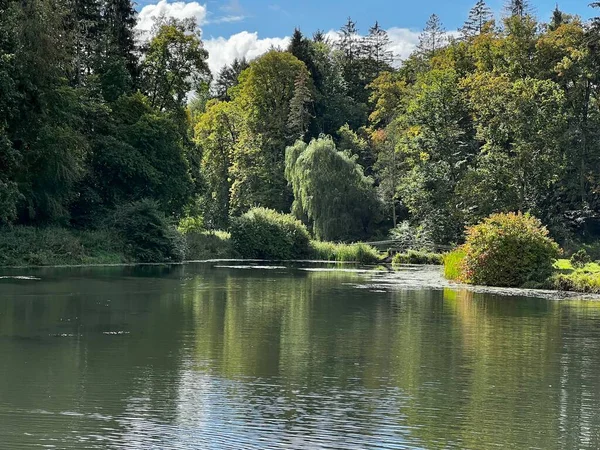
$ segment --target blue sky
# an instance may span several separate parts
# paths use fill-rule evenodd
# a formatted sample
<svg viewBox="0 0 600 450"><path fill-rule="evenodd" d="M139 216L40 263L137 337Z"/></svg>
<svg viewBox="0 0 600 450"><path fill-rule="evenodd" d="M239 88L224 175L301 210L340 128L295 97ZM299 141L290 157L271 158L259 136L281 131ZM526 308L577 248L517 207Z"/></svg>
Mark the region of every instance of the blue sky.
<svg viewBox="0 0 600 450"><path fill-rule="evenodd" d="M456 29L461 25L476 0L422 0L418 1L396 0L302 0L295 1L270 0L207 0L205 3L211 16L225 15L229 14L246 17L242 21L231 23L207 24L204 28L206 35L221 36L244 31L258 31L260 35L273 37L289 35L296 26L310 33L317 29L329 30L339 28L349 15L358 22L359 28L365 30L377 19L384 28L395 27L421 29L428 17L434 12L439 15L447 29ZM590 18L593 10L586 5L592 0L560 0L559 7L564 11L578 14L585 18ZM541 20L549 17L556 4L556 0L535 0L531 2ZM502 11L503 0L488 0L488 5L496 11Z"/></svg>
<svg viewBox="0 0 600 450"><path fill-rule="evenodd" d="M340 29L350 15L357 23L359 30L365 33L376 20L388 31L392 44L391 48L399 62L411 53L418 41L418 35L431 13L437 13L448 31L454 31L462 25L475 0L298 0L294 1L284 0L138 0L139 19L138 26L139 31L149 30L155 18L163 14L179 18L195 17L201 29L204 43L209 52L209 65L213 73L236 58L245 57L252 60L272 47L285 47L295 27L299 27L308 36L318 29L327 32ZM593 0L559 0L559 8L566 12L579 15L585 20L600 13L587 6ZM556 4L556 0L529 0L536 15L541 21L548 21ZM500 17L503 12L504 0L487 0L488 5Z"/></svg>

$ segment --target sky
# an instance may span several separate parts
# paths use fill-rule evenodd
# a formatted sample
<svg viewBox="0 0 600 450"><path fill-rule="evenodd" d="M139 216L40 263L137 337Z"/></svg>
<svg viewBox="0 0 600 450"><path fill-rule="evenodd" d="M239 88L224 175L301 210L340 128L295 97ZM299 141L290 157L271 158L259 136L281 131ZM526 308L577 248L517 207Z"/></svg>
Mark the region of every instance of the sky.
<svg viewBox="0 0 600 450"><path fill-rule="evenodd" d="M204 44L209 52L209 65L214 74L237 57L255 58L273 46L284 47L295 28L299 28L306 34L310 35L317 30L333 33L343 25L349 16L356 21L360 32L365 34L376 21L388 31L392 44L391 49L400 61L411 53L418 41L418 35L430 14L437 13L448 32L460 28L475 0L254 0L208 0L186 1L164 0L138 0L138 27L141 31L150 29L154 17L161 14L178 18L195 17L201 29ZM559 0L558 5L564 12L580 15L585 21L600 12L587 6L593 0ZM556 5L556 0L529 0L536 16L543 21L547 21ZM487 0L487 4L500 18L503 13L504 0Z"/></svg>

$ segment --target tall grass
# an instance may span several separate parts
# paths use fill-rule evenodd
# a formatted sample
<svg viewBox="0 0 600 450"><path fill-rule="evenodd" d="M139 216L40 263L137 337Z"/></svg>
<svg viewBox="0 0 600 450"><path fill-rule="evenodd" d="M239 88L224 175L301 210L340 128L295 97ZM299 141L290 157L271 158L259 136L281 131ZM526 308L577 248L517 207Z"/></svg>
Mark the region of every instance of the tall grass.
<svg viewBox="0 0 600 450"><path fill-rule="evenodd" d="M317 241L311 241L310 245L311 253L311 257L315 259L328 261L347 262L356 262L364 264L374 264L380 262L383 256L375 248L363 243L348 244Z"/></svg>
<svg viewBox="0 0 600 450"><path fill-rule="evenodd" d="M465 251L460 248L454 251L443 255L444 272L445 279L458 281L462 275L462 267L463 261L466 255Z"/></svg>

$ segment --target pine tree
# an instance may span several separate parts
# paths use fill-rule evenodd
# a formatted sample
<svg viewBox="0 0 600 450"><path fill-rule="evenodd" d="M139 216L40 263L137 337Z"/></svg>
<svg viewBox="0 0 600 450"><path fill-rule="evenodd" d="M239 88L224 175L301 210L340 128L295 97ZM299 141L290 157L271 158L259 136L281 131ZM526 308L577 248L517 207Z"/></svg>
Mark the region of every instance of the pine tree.
<svg viewBox="0 0 600 450"><path fill-rule="evenodd" d="M389 50L390 40L386 31L376 22L369 30L369 34L365 40L364 48L365 47L364 53L366 54L367 58L375 62L377 75L387 66L389 67L393 62L393 52Z"/></svg>
<svg viewBox="0 0 600 450"><path fill-rule="evenodd" d="M470 10L468 18L464 25L460 30L463 37L472 37L481 34L483 28L486 23L493 19L493 15L491 9L487 5L484 0L478 0L474 7Z"/></svg>
<svg viewBox="0 0 600 450"><path fill-rule="evenodd" d="M313 33L313 39L312 37L313 42L318 43L316 42L326 43L328 40L325 34L322 30L321 31L320 29Z"/></svg>
<svg viewBox="0 0 600 450"><path fill-rule="evenodd" d="M243 71L249 67L249 64L245 58L240 58L242 59L235 58L231 65L226 66L221 69L215 83L216 97L220 99L220 100L229 101L230 97L228 93L229 89L237 85L238 83L239 76Z"/></svg>
<svg viewBox="0 0 600 450"><path fill-rule="evenodd" d="M104 14L106 21L107 54L114 57L122 58L125 62L128 71L134 81L137 77L138 61L134 30L136 23L136 13L131 0L105 0Z"/></svg>
<svg viewBox="0 0 600 450"><path fill-rule="evenodd" d="M347 22L340 30L341 36L337 46L343 53L345 58L348 62L352 62L361 57L362 45L362 38L359 34L355 22L349 17Z"/></svg>
<svg viewBox="0 0 600 450"><path fill-rule="evenodd" d="M313 117L311 110L313 99L309 84L310 82L308 75L305 71L301 71L295 81L294 86L294 95L290 102L290 108L287 125L290 132L293 136L303 139L309 127L310 122Z"/></svg>
<svg viewBox="0 0 600 450"><path fill-rule="evenodd" d="M418 50L425 55L430 55L444 46L447 40L446 37L446 32L439 18L436 14L432 14L428 20L424 29L419 38Z"/></svg>
<svg viewBox="0 0 600 450"><path fill-rule="evenodd" d="M65 26L72 37L73 72L70 77L74 85L81 85L85 83L85 78L95 70L98 62L101 51L100 38L102 31L102 5L100 0L73 0L68 2L70 12L66 18Z"/></svg>
<svg viewBox="0 0 600 450"><path fill-rule="evenodd" d="M509 0L505 8L510 16L524 17L531 13L529 2L528 0Z"/></svg>

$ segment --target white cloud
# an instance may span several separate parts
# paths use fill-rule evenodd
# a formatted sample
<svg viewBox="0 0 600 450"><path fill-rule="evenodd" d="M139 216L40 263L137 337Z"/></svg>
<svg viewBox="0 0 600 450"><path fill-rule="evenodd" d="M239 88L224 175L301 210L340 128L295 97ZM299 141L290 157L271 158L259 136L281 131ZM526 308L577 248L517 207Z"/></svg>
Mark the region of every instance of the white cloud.
<svg viewBox="0 0 600 450"><path fill-rule="evenodd" d="M257 32L242 31L227 38L223 36L204 39L204 44L209 53L208 65L215 76L222 67L232 63L235 58L244 58L251 60L265 53L272 47L285 48L289 43L290 37L259 38ZM238 0L231 0L220 8L229 14L211 20L206 6L196 1L190 2L161 0L157 3L143 7L139 14L137 28L143 38L147 38L155 19L160 16L173 17L178 19L195 18L199 26L210 23L214 24L240 21L244 19L243 9ZM390 48L396 57L397 66L412 53L418 43L419 32L404 28L392 27L387 30L391 43ZM339 32L330 29L325 35L333 42L339 39Z"/></svg>
<svg viewBox="0 0 600 450"><path fill-rule="evenodd" d="M227 38L221 37L208 39L204 41L205 47L209 53L208 64L213 74L217 74L222 67L231 63L237 58L244 58L251 60L267 52L271 47L284 48L289 44L290 37L276 38L267 38L259 39L257 32L242 31Z"/></svg>
<svg viewBox="0 0 600 450"><path fill-rule="evenodd" d="M387 30L390 41L390 50L394 53L397 63L407 58L415 49L419 42L419 34L421 33L405 28L401 28L393 27Z"/></svg>
<svg viewBox="0 0 600 450"><path fill-rule="evenodd" d="M144 34L150 32L156 18L163 16L179 19L195 18L198 25L200 26L206 23L207 11L206 6L194 1L187 3L183 1L178 1L169 3L168 0L161 0L156 4L147 5L143 7L138 16L138 22L135 29Z"/></svg>

